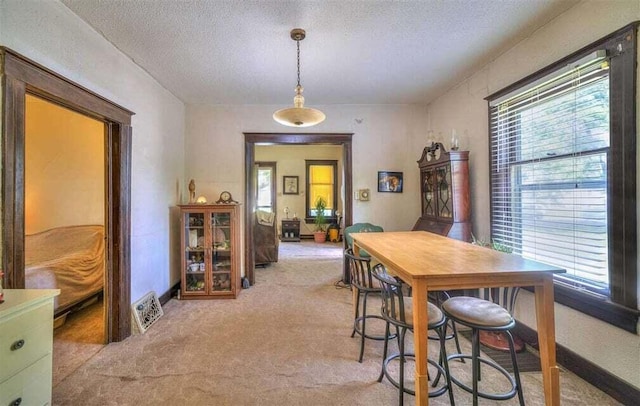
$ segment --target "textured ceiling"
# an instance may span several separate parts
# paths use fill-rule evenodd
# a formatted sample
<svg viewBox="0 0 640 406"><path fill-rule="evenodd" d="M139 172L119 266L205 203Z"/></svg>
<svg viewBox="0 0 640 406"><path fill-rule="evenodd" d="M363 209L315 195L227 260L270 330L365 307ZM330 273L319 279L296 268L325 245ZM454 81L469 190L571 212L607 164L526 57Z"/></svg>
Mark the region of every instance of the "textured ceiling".
<svg viewBox="0 0 640 406"><path fill-rule="evenodd" d="M296 79L296 43L288 35L292 28L299 27L307 30L307 38L301 42L301 80L307 105L330 104L364 104L427 103L472 72L473 67L489 61L574 4L579 0L521 0L323 1L160 0L61 0L64 4L155 78L161 84L186 103L227 104L292 104Z"/></svg>

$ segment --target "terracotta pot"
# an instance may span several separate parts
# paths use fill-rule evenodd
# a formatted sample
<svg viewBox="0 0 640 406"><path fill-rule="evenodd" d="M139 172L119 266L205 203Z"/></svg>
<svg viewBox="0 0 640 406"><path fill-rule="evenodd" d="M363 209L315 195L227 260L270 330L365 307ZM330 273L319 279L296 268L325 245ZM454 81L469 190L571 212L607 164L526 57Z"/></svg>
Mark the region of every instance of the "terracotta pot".
<svg viewBox="0 0 640 406"><path fill-rule="evenodd" d="M318 232L314 232L314 241L317 243L324 243L326 240L326 234L324 231L320 231Z"/></svg>

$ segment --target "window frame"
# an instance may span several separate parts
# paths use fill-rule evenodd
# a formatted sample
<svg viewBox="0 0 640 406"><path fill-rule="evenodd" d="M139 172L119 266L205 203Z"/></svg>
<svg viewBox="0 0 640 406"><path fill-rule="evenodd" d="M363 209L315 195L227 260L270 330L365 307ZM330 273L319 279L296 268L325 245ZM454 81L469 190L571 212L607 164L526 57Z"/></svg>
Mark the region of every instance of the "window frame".
<svg viewBox="0 0 640 406"><path fill-rule="evenodd" d="M537 80L599 49L606 49L610 64L610 140L607 181L609 250L609 297L607 298L574 288L559 280L555 280L555 301L636 334L639 314L637 296L637 271L636 144L637 131L636 126L637 46L637 33L639 22L634 22L596 41L560 60L487 97L488 103L524 87ZM488 126L490 171L493 166L491 154L491 107L487 113L489 118ZM494 199L490 192L490 207L493 207ZM494 219L492 210L491 215L491 225L493 229ZM493 188L490 172L490 191ZM624 214L616 217L614 212ZM623 43L622 50L617 47Z"/></svg>
<svg viewBox="0 0 640 406"><path fill-rule="evenodd" d="M269 207L273 213L277 213L277 175L276 171L277 167L277 162L269 161L256 161L255 164L257 170L264 168L271 168L271 179L270 183L271 195L271 206L258 206L258 178L256 172L256 182L255 186L256 190L256 210L260 210L266 208L264 207Z"/></svg>
<svg viewBox="0 0 640 406"><path fill-rule="evenodd" d="M338 209L338 180L337 176L338 172L338 160L305 160L305 176L306 192L307 196L305 196L305 222L312 223L315 221L315 217L311 212L312 208L308 198L311 189L309 171L310 166L317 165L321 165L332 166L333 170L333 180L334 178L333 191L332 214L329 216L325 216L326 223L331 223L337 220L335 213Z"/></svg>

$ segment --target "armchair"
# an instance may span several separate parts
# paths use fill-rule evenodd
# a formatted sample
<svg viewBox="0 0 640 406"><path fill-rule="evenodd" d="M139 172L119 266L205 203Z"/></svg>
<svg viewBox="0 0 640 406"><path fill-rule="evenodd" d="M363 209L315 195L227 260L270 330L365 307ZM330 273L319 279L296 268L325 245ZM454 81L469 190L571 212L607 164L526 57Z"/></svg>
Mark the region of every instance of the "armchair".
<svg viewBox="0 0 640 406"><path fill-rule="evenodd" d="M277 231L275 214L261 211L257 211L256 214L254 228L254 241L255 263L256 265L265 264L278 261L279 240Z"/></svg>

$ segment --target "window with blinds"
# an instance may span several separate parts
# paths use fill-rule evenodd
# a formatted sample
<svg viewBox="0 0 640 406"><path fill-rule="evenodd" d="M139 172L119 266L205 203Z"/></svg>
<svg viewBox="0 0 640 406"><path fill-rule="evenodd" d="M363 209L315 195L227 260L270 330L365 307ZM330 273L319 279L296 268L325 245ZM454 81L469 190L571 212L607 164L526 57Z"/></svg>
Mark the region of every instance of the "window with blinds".
<svg viewBox="0 0 640 406"><path fill-rule="evenodd" d="M563 68L497 100L490 101L491 207L492 222L491 233L494 241L509 247L516 253L528 258L558 266L568 271L559 277L566 283L604 295L609 294L608 181L609 152L610 146L609 65L602 52L597 52L572 66Z"/></svg>

